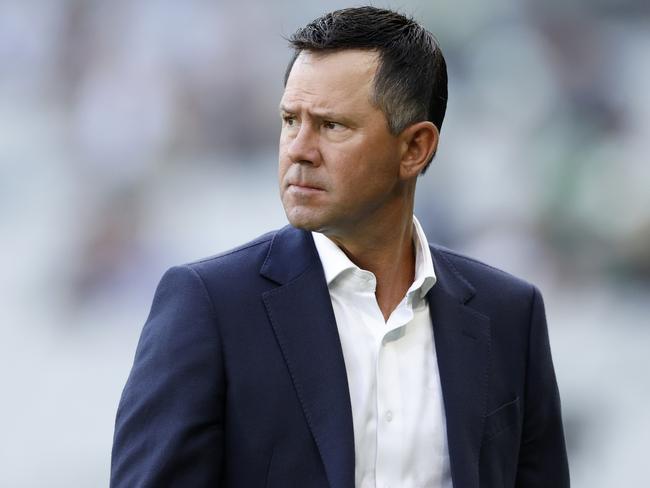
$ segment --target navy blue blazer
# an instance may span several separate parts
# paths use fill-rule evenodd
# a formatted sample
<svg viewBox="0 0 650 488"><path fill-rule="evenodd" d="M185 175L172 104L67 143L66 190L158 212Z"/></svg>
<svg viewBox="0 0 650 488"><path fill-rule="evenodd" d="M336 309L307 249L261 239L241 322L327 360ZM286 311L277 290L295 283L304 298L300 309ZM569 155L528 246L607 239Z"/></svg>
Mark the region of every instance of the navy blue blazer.
<svg viewBox="0 0 650 488"><path fill-rule="evenodd" d="M310 233L287 226L224 254L169 269L161 279L136 351L134 363L118 408L112 457L111 487L354 488L354 437L350 399L343 355L322 266ZM570 486L558 391L552 363L542 297L534 286L472 259L432 245L431 252L438 281L428 294L446 415L451 470L454 488L500 487L561 488Z"/></svg>

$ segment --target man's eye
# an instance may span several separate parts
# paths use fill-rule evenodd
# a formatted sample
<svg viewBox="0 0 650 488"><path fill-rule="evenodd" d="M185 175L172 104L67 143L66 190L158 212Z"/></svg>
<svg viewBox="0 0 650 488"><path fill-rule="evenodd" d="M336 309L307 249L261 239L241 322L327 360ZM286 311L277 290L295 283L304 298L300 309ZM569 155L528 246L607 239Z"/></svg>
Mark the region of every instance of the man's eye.
<svg viewBox="0 0 650 488"><path fill-rule="evenodd" d="M296 119L295 121L295 116L291 115L283 115L282 118L285 125L291 127L295 125Z"/></svg>
<svg viewBox="0 0 650 488"><path fill-rule="evenodd" d="M340 130L344 128L345 127L341 124L336 122L330 121L325 121L323 124L324 127L329 130Z"/></svg>

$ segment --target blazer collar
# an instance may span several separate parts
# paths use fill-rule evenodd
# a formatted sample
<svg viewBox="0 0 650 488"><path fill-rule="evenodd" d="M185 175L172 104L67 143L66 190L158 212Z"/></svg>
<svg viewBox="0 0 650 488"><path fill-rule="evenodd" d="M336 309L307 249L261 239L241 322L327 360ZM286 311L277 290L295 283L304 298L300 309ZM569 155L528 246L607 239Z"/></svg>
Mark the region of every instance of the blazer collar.
<svg viewBox="0 0 650 488"><path fill-rule="evenodd" d="M464 305L475 295L476 291L472 284L463 277L445 255L448 250L443 247L435 245L430 245L431 255L436 275L438 279L436 286L443 290L448 295L454 298Z"/></svg>
<svg viewBox="0 0 650 488"><path fill-rule="evenodd" d="M311 233L288 225L277 231L272 240L265 260L260 270L261 275L281 285L291 281L300 275L311 266L320 265L320 261L314 245Z"/></svg>
<svg viewBox="0 0 650 488"><path fill-rule="evenodd" d="M260 271L262 275L280 284L285 284L298 276L311 266L320 265L320 260L311 233L288 225L278 230L273 238L265 260ZM447 294L455 297L464 304L474 295L475 291L471 284L467 281L453 268L442 254L446 249L429 244L436 280L435 286L443 288Z"/></svg>

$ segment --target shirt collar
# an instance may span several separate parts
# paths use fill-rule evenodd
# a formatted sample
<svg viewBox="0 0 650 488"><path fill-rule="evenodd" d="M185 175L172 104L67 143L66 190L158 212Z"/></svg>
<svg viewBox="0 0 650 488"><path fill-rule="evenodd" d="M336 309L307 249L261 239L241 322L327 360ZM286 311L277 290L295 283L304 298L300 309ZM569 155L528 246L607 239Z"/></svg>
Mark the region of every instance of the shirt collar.
<svg viewBox="0 0 650 488"><path fill-rule="evenodd" d="M429 245L425 234L417 218L413 215L414 231L414 241L416 253L415 276L414 281L407 293L408 294L415 290L419 290L419 295L422 299L434 285L437 280L434 269Z"/></svg>
<svg viewBox="0 0 650 488"><path fill-rule="evenodd" d="M413 236L415 248L415 277L406 294L408 296L419 291L419 298L423 298L437 280L434 270L429 245L423 230L417 218L413 216L414 231ZM314 242L322 264L328 288L345 271L349 269L363 270L353 263L335 243L322 233L312 232Z"/></svg>

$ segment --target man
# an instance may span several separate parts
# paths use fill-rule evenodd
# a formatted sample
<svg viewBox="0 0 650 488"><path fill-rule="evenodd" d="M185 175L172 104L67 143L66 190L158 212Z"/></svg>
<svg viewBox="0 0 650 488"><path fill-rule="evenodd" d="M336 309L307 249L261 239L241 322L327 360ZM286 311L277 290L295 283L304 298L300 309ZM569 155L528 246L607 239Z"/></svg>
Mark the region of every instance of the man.
<svg viewBox="0 0 650 488"><path fill-rule="evenodd" d="M160 281L117 414L111 481L113 487L394 487L526 487L563 488L569 485L558 392L551 359L542 300L535 287L474 260L429 244L412 212L416 183L435 155L446 105L447 83L445 61L432 35L415 22L389 10L366 7L331 12L299 30L290 40L296 52L288 68L281 104L282 126L279 148L279 177L282 202L291 225L221 255L170 269Z"/></svg>

